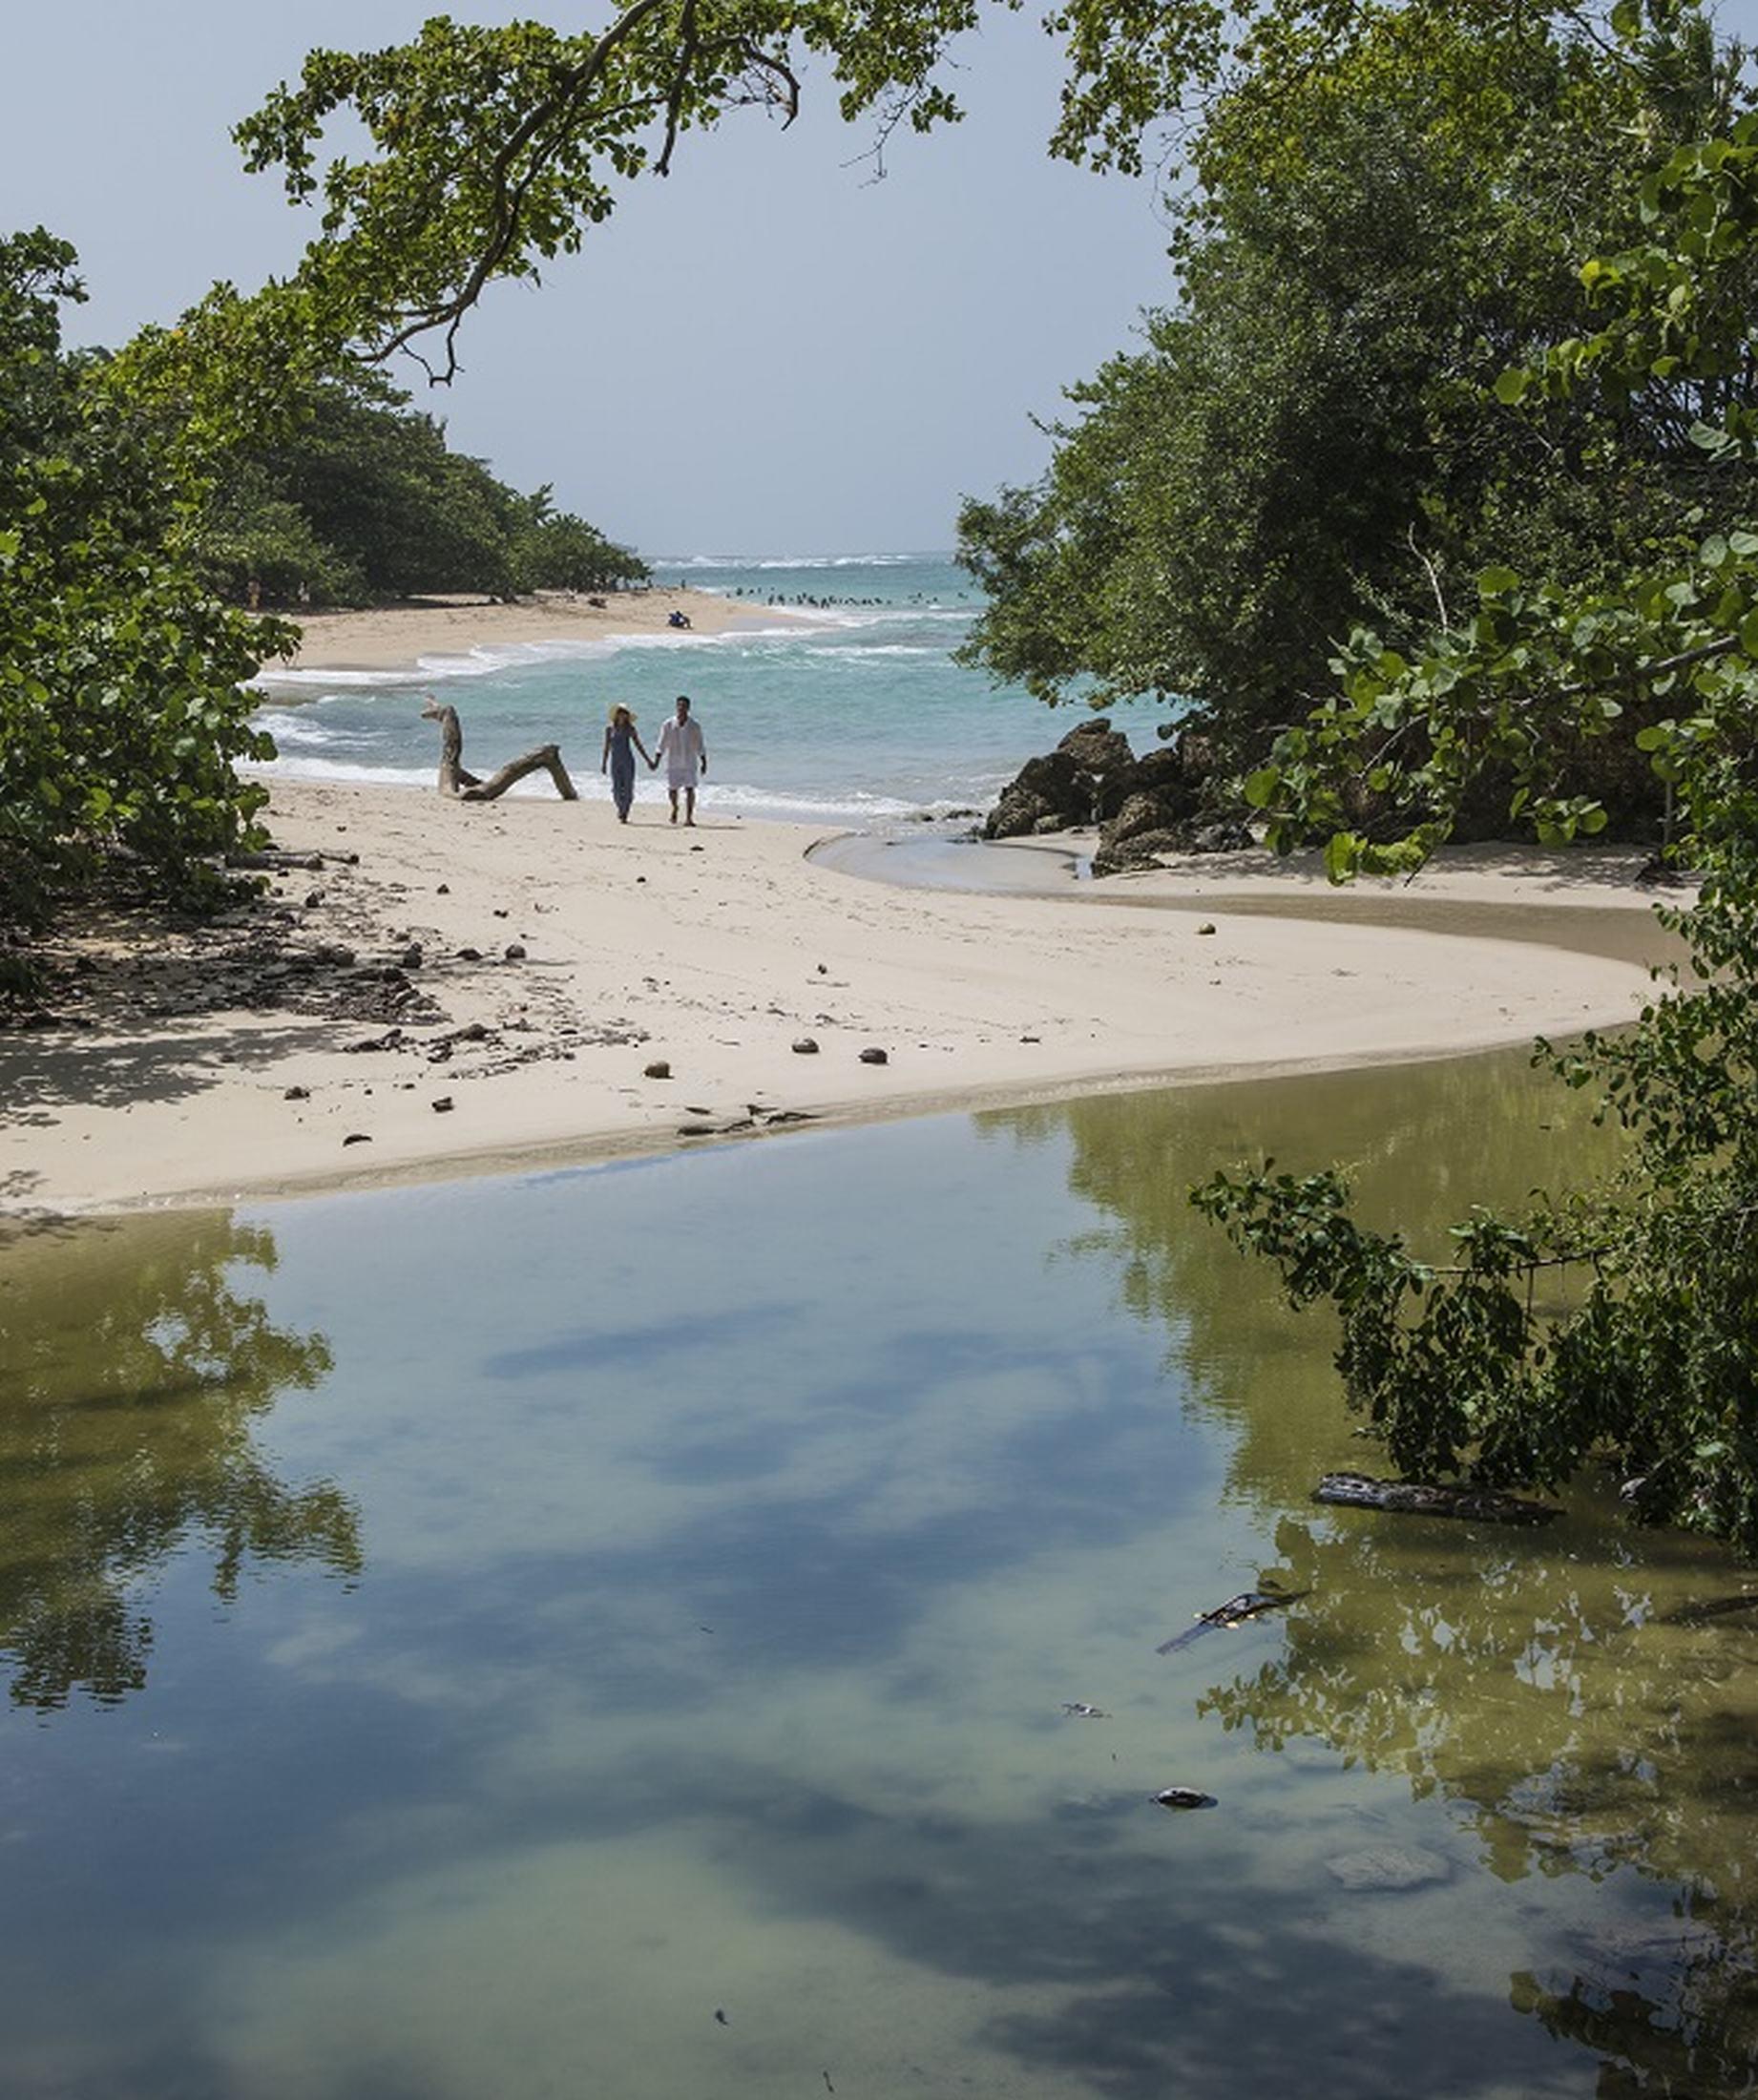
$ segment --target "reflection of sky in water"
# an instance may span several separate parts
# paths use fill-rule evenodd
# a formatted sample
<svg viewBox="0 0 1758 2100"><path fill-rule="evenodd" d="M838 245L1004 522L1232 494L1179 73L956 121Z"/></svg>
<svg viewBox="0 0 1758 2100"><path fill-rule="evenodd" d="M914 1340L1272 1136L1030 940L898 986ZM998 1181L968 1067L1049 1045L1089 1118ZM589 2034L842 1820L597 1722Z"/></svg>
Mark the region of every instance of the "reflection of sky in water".
<svg viewBox="0 0 1758 2100"><path fill-rule="evenodd" d="M1308 1511L1302 1482L1350 1454L1329 1397L1320 1332L1286 1322L1201 1227L1161 1221L1187 1180L1181 1149L1248 1110L1244 1091L1198 1111L1120 1103L741 1146L665 1163L294 1206L266 1214L280 1266L249 1283L284 1328L326 1336L335 1371L255 1423L255 1458L282 1482L336 1481L349 1499L366 1564L351 1586L317 1565L247 1564L236 1604L217 1603L201 1541L137 1590L155 1629L145 1687L117 1707L12 1715L0 1741L0 2090L345 2095L811 2093L1113 2094L1591 2092L1594 2060L1510 2011L1510 1978L1569 1969L1586 1943L1664 1921L1673 1887L1625 1874L1604 1886L1510 1856L1507 1773L1543 1739L1496 1730L1522 1685L1478 1581L1483 1541L1425 1526L1382 1544ZM1505 1546L1513 1616L1576 1589L1575 1617L1601 1626L1606 1579L1569 1563L1596 1542L1581 1527ZM1318 1585L1312 1606L1159 1661L1154 1644L1269 1565ZM1429 1705L1458 1706L1475 1658L1482 1698L1435 1776L1417 1770ZM1385 1130L1401 1080L1326 1109L1339 1148ZM1418 1866L1414 1886L1350 1890L1333 1862L1391 1852ZM1146 1797L1175 1780L1220 1796L1218 1812L1169 1817ZM1727 1586L1693 1548L1641 1583ZM1601 1783L1588 1815L1644 1811ZM1646 1708L1618 1725L1652 1751ZM1065 1720L1078 1698L1111 1717Z"/></svg>

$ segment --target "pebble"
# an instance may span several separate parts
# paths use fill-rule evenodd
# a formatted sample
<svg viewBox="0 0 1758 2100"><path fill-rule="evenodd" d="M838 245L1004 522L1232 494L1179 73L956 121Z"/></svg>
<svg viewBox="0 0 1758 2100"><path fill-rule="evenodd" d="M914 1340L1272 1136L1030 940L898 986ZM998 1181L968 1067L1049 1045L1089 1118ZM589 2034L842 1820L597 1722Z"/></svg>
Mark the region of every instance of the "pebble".
<svg viewBox="0 0 1758 2100"><path fill-rule="evenodd" d="M668 1060L659 1060L649 1063L643 1067L643 1077L650 1079L664 1080L672 1077L672 1068Z"/></svg>
<svg viewBox="0 0 1758 2100"><path fill-rule="evenodd" d="M791 1046L793 1053L801 1055L808 1055L819 1054L819 1045L815 1039L807 1036L793 1040Z"/></svg>
<svg viewBox="0 0 1758 2100"><path fill-rule="evenodd" d="M879 1046L869 1046L858 1052L859 1061L871 1065L884 1065L889 1063L889 1053Z"/></svg>

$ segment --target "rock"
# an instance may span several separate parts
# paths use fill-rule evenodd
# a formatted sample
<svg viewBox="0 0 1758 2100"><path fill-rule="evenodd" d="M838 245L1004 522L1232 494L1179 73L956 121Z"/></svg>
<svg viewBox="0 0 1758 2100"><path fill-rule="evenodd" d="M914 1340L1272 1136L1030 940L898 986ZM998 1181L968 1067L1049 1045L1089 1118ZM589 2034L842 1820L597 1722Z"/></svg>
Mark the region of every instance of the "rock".
<svg viewBox="0 0 1758 2100"><path fill-rule="evenodd" d="M1035 835L1048 835L1057 833L1070 828L1070 820L1062 814L1053 812L1038 817L1032 827Z"/></svg>
<svg viewBox="0 0 1758 2100"><path fill-rule="evenodd" d="M650 1079L664 1080L672 1078L672 1069L668 1060L659 1060L648 1063L643 1069L643 1077Z"/></svg>
<svg viewBox="0 0 1758 2100"><path fill-rule="evenodd" d="M449 884L442 882L436 887L436 894L446 895L450 893Z"/></svg>
<svg viewBox="0 0 1758 2100"><path fill-rule="evenodd" d="M455 951L456 958L469 962L474 962L482 959L482 952L476 948L466 946Z"/></svg>
<svg viewBox="0 0 1758 2100"><path fill-rule="evenodd" d="M1203 921L1196 930L1198 936L1211 936L1216 934L1218 930L1216 924L1211 921Z"/></svg>
<svg viewBox="0 0 1758 2100"><path fill-rule="evenodd" d="M1452 1876L1452 1865L1441 1856L1417 1848L1377 1846L1336 1857L1325 1862L1328 1872L1350 1892L1395 1892L1448 1880Z"/></svg>
<svg viewBox="0 0 1758 2100"><path fill-rule="evenodd" d="M507 945L504 951L504 959L511 961L519 961L527 958L527 949L522 943L514 942Z"/></svg>
<svg viewBox="0 0 1758 2100"><path fill-rule="evenodd" d="M304 1101L310 1098L309 1089L302 1085L292 1085L285 1089L283 1099L290 1101Z"/></svg>
<svg viewBox="0 0 1758 2100"><path fill-rule="evenodd" d="M451 1112L454 1107L453 1098L449 1096L436 1097L431 1103L432 1110L437 1113L445 1113Z"/></svg>
<svg viewBox="0 0 1758 2100"><path fill-rule="evenodd" d="M1190 835L1188 850L1195 853L1215 853L1249 850L1255 847L1256 841L1246 825L1236 819L1224 818L1198 827Z"/></svg>
<svg viewBox="0 0 1758 2100"><path fill-rule="evenodd" d="M422 946L418 943L411 943L404 951L400 958L402 967L406 969L419 968L423 964L424 956Z"/></svg>
<svg viewBox="0 0 1758 2100"><path fill-rule="evenodd" d="M814 1055L819 1053L819 1045L816 1040L807 1035L794 1040L791 1045L792 1051L799 1055Z"/></svg>
<svg viewBox="0 0 1758 2100"><path fill-rule="evenodd" d="M884 1065L889 1063L889 1053L879 1046L869 1046L862 1049L858 1054L859 1061L871 1065Z"/></svg>
<svg viewBox="0 0 1758 2100"><path fill-rule="evenodd" d="M1172 1811L1187 1811L1211 1808L1217 1805L1216 1797L1187 1787L1174 1786L1158 1792L1153 1797L1155 1803Z"/></svg>

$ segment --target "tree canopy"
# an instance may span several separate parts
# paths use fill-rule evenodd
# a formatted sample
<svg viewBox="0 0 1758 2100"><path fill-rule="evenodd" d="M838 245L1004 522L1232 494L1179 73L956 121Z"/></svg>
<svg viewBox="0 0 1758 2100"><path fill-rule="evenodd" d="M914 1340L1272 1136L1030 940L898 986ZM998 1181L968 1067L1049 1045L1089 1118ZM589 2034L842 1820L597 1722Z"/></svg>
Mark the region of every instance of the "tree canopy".
<svg viewBox="0 0 1758 2100"><path fill-rule="evenodd" d="M1508 417L1495 389L1509 366L1590 323L1581 259L1637 238L1639 182L1678 138L1727 122L1730 71L1698 18L1683 22L1643 65L1615 63L1561 24L1516 39L1470 18L1364 9L1348 51L1328 59L1316 29L1288 33L1275 67L1245 77L1222 97L1190 150L1196 188L1174 239L1179 302L1145 318L1145 343L1069 392L1074 409L1040 482L963 507L960 554L989 593L966 657L1050 701L1153 698L1196 717L1236 761L1254 761L1329 687L1337 643L1363 618L1399 645L1431 625L1493 558L1572 581L1622 568L1646 537L1673 528L1699 495L1705 463L1659 404L1576 393L1540 419Z"/></svg>

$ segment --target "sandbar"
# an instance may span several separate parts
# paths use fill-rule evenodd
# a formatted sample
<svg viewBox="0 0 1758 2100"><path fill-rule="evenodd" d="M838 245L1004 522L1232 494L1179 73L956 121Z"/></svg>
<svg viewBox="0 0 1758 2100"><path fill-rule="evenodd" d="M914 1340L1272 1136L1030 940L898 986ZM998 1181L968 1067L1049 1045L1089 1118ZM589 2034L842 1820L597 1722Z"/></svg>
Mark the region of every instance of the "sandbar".
<svg viewBox="0 0 1758 2100"><path fill-rule="evenodd" d="M1435 870L1430 893L1493 897L1497 913L1566 905L1564 932L1538 941L1358 918L1301 918L1227 903L1324 887L1255 856L1036 895L906 890L808 858L813 830L717 813L710 783L694 830L666 822L663 797L646 786L626 828L604 802L523 798L472 807L425 791L275 778L271 817L279 845L319 863L277 872L264 906L206 932L94 924L54 944L64 969L38 1026L0 1037L0 1215L30 1217L252 1198L779 1136L805 1126L1171 1082L1430 1058L1628 1021L1653 989L1637 956L1652 902L1633 880L1642 856L1465 855ZM1567 917L1622 925L1628 940L1569 942Z"/></svg>

